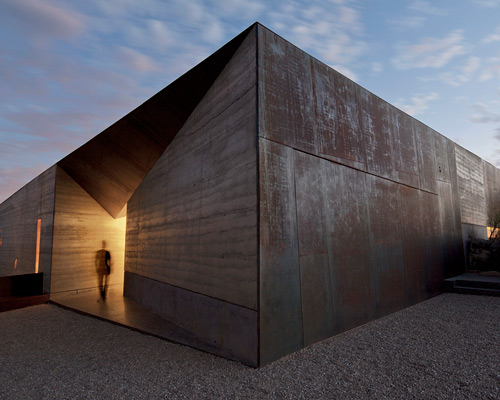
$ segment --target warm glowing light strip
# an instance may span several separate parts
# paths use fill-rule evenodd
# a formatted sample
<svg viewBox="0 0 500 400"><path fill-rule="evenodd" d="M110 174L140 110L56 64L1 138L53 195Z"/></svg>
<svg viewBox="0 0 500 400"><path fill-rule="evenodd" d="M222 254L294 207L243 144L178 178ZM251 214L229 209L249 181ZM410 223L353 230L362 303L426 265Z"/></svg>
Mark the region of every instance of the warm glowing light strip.
<svg viewBox="0 0 500 400"><path fill-rule="evenodd" d="M41 226L41 219L38 219L37 222L37 228L36 247L35 266L35 273L38 273L39 271L39 260L40 246Z"/></svg>

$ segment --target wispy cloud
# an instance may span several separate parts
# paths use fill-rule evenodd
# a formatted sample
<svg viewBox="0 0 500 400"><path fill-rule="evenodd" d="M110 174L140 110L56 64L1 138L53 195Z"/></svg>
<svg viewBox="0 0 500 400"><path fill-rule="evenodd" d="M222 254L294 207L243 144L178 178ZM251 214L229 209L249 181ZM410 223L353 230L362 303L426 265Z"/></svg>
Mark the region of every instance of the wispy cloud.
<svg viewBox="0 0 500 400"><path fill-rule="evenodd" d="M3 13L9 18L1 18L6 23L12 25L13 29L23 31L24 33L29 32L33 43L37 46L42 46L47 44L49 40L56 38L66 40L79 35L85 30L85 17L78 13L56 4L52 2L33 0L4 0L2 5L4 9Z"/></svg>
<svg viewBox="0 0 500 400"><path fill-rule="evenodd" d="M316 56L340 72L355 80L358 79L354 70L357 61L364 51L366 46L363 40L364 28L360 13L356 8L348 6L345 2L337 1L332 3L315 1L309 3L285 2L271 11L268 16L271 22L271 28L279 32L295 44Z"/></svg>
<svg viewBox="0 0 500 400"><path fill-rule="evenodd" d="M470 119L472 123L480 124L496 132L494 138L497 144L491 154L490 159L497 167L500 167L500 110L500 100L497 99L489 104L478 103L473 106L474 112ZM500 88L498 92L500 97Z"/></svg>
<svg viewBox="0 0 500 400"><path fill-rule="evenodd" d="M487 7L495 7L500 6L500 0L472 0L476 3L482 6Z"/></svg>
<svg viewBox="0 0 500 400"><path fill-rule="evenodd" d="M388 19L388 23L400 29L418 29L423 27L426 21L426 18L421 16L405 16L392 19Z"/></svg>
<svg viewBox="0 0 500 400"><path fill-rule="evenodd" d="M474 113L471 117L471 121L475 123L500 123L500 111L492 111L486 104L480 103L474 104ZM500 135L500 130L499 133Z"/></svg>
<svg viewBox="0 0 500 400"><path fill-rule="evenodd" d="M419 43L413 44L401 45L397 46L397 55L391 60L395 67L399 69L424 68L441 68L448 64L453 58L466 53L463 34L460 30L455 30L442 39L434 38L424 38Z"/></svg>
<svg viewBox="0 0 500 400"><path fill-rule="evenodd" d="M37 164L39 165L25 167L21 166L18 166L14 168L4 168L0 167L0 203L9 197L42 172L47 169L47 166L43 164Z"/></svg>
<svg viewBox="0 0 500 400"><path fill-rule="evenodd" d="M491 57L486 60L486 64L484 68L482 69L481 74L479 77L479 81L482 82L488 81L496 77L500 78L500 57Z"/></svg>
<svg viewBox="0 0 500 400"><path fill-rule="evenodd" d="M475 75L481 65L481 59L475 56L469 56L464 65L457 67L455 71L449 71L442 74L440 76L442 80L450 85L455 86L459 86L470 81Z"/></svg>
<svg viewBox="0 0 500 400"><path fill-rule="evenodd" d="M118 53L118 59L123 62L127 64L131 69L141 72L149 72L160 71L160 66L149 57L131 48L123 46L120 46Z"/></svg>
<svg viewBox="0 0 500 400"><path fill-rule="evenodd" d="M481 41L483 44L487 44L500 41L500 27L498 27L495 32L491 34L486 37Z"/></svg>
<svg viewBox="0 0 500 400"><path fill-rule="evenodd" d="M448 10L440 8L432 4L428 1L418 0L420 1L415 1L408 6L408 9L430 15L437 16L444 16L448 14Z"/></svg>
<svg viewBox="0 0 500 400"><path fill-rule="evenodd" d="M416 116L421 114L429 108L429 104L430 102L438 99L438 93L433 92L426 94L417 94L411 97L409 103L404 99L398 99L395 104L396 106L412 116Z"/></svg>

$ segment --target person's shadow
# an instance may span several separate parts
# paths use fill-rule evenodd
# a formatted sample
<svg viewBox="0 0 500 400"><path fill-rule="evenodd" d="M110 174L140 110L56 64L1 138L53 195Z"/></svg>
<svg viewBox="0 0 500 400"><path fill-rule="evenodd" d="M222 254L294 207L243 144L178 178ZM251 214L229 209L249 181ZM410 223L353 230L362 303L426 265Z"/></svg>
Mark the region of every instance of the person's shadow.
<svg viewBox="0 0 500 400"><path fill-rule="evenodd" d="M95 261L95 266L97 274L98 280L98 285L100 293L100 300L105 301L107 292L108 280L109 275L111 271L111 259L110 252L106 250L106 242L102 240L102 248L96 252Z"/></svg>

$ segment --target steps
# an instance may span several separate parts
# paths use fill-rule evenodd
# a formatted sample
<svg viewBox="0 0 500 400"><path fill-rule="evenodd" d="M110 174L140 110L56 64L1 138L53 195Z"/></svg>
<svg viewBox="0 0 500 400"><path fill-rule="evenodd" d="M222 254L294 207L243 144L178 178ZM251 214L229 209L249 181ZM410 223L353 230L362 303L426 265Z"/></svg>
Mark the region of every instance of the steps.
<svg viewBox="0 0 500 400"><path fill-rule="evenodd" d="M468 273L444 280L446 292L465 294L483 295L500 297L500 277L492 276L487 276L472 273Z"/></svg>

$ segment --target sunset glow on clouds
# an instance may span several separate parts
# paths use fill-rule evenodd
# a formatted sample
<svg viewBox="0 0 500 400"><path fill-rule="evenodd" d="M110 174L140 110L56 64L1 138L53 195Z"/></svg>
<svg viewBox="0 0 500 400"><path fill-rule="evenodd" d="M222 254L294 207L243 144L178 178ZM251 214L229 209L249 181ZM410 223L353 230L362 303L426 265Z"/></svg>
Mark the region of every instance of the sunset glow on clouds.
<svg viewBox="0 0 500 400"><path fill-rule="evenodd" d="M358 0L276 1L212 0L91 0L75 2L68 0L1 0L0 6L0 202L46 169L136 107L216 50L255 21L260 22L283 37L381 97L492 163L500 166L500 0L414 1L395 2L391 0L366 1Z"/></svg>

